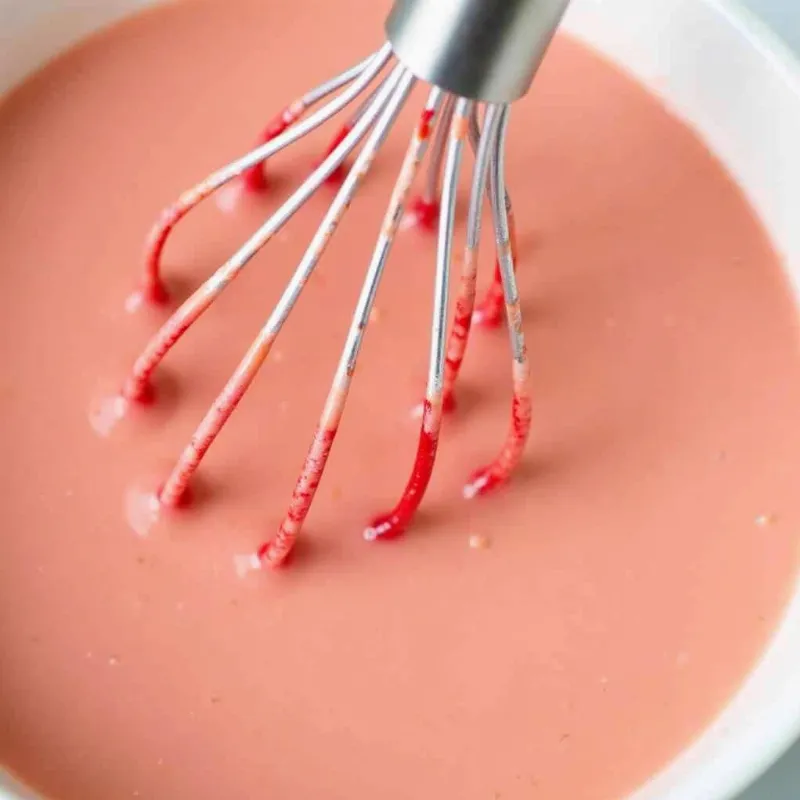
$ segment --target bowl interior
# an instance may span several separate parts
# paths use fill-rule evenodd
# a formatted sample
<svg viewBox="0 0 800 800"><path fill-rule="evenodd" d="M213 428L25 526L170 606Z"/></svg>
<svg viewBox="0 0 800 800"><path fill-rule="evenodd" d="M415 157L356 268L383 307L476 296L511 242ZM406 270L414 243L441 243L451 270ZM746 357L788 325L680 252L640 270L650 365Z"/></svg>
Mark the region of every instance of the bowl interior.
<svg viewBox="0 0 800 800"><path fill-rule="evenodd" d="M656 91L677 114L691 123L743 187L783 259L794 290L800 297L800 227L797 223L800 190L800 68L773 35L730 0L574 0L564 24L569 31L595 47ZM800 731L800 589L799 581L782 623L762 661L716 722L665 770L634 794L630 800L729 800L777 759ZM83 0L79 5L69 0L0 0L0 93L61 50L96 29L156 0ZM0 799L29 800L33 796L0 775Z"/></svg>

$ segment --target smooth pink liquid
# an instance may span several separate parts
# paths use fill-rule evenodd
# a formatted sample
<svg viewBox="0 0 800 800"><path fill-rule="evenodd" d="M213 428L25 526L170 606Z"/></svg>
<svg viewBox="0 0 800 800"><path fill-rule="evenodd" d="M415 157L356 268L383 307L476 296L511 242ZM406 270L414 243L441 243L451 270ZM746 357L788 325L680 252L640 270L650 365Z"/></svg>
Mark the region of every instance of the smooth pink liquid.
<svg viewBox="0 0 800 800"><path fill-rule="evenodd" d="M414 528L397 544L368 546L359 535L366 521L397 499L414 455L417 423L408 416L424 385L433 276L433 240L417 230L401 234L392 255L336 447L291 570L237 577L232 558L255 548L278 525L312 434L397 168L422 97L415 96L260 376L203 465L196 506L167 520L143 540L126 527L123 500L131 487L162 478L271 308L333 194L327 186L179 344L159 376L160 403L126 420L105 440L86 421L93 400L120 386L127 368L166 311L127 315L122 305L138 274L143 237L161 207L205 173L243 151L268 118L304 89L378 46L385 3L242 0L196 1L151 12L87 42L37 75L0 106L0 336L4 344L0 392L0 509L0 759L30 784L58 800L346 799L617 800L675 756L726 703L769 640L796 577L800 512L796 462L800 446L800 367L795 309L772 248L738 190L698 140L639 86L572 41L557 40L531 95L514 110L508 159L522 260L520 271L533 371L534 434L524 467L506 491L469 503L459 499L464 478L498 451L509 417L510 356L503 331L478 335L467 357L457 413L445 425L434 481ZM179 227L164 264L175 294L182 297L248 237L324 150L333 126L269 165L273 193L224 213L211 201ZM481 271L490 279L494 257L487 232Z"/></svg>

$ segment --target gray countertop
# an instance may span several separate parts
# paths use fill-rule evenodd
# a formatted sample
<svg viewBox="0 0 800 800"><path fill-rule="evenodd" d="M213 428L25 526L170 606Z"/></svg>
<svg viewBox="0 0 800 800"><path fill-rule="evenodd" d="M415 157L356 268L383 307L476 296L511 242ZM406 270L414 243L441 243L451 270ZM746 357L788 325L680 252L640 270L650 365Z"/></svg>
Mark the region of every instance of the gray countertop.
<svg viewBox="0 0 800 800"><path fill-rule="evenodd" d="M800 791L800 744L798 744L774 767L749 790L740 796L739 800L796 800Z"/></svg>
<svg viewBox="0 0 800 800"><path fill-rule="evenodd" d="M777 31L790 46L800 55L800 3L796 0L739 0L742 4L760 16Z"/></svg>
<svg viewBox="0 0 800 800"><path fill-rule="evenodd" d="M739 800L796 800L800 795L800 743L798 743L778 764L749 790L740 796ZM740 0L740 2L754 12L775 29L800 57L800 0Z"/></svg>

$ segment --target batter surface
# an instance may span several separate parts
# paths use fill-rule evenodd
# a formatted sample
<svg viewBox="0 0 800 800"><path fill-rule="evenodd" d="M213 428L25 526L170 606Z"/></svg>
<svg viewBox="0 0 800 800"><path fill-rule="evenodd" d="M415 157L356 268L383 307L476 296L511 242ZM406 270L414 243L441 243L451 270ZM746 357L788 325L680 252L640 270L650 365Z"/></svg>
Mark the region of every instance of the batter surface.
<svg viewBox="0 0 800 800"><path fill-rule="evenodd" d="M125 493L162 477L265 318L333 194L327 186L233 285L168 358L158 380L159 403L128 418L103 439L87 421L98 399L117 389L137 352L168 312L127 313L123 305L139 274L143 239L159 210L206 173L247 149L265 122L291 99L378 46L386 4L360 0L196 0L149 12L86 42L39 73L0 105L0 338L4 361L0 384L0 760L48 797L68 800L312 799L617 800L666 763L720 710L767 644L796 577L800 512L795 458L800 450L800 382L796 314L776 256L739 191L694 135L640 87L573 41L558 39L531 94L512 114L508 166L519 231L521 284L533 373L534 433L523 468L510 486L492 497L465 503L459 489L470 471L493 457L507 431L511 357L504 331L477 334L467 357L457 413L446 421L438 467L418 521L401 542L367 545L360 537L365 522L397 500L413 459L418 427L408 413L424 390L433 281L433 241L424 231L404 231L393 252L330 465L290 570L236 577L234 555L251 552L279 523L312 435L381 219L422 95L416 94L255 384L204 463L195 506L171 517L141 539L124 522ZM165 253L165 271L176 298L184 297L255 229L324 150L334 125L270 164L271 193L223 211L211 200L179 226ZM492 275L489 238L481 251L484 277Z"/></svg>

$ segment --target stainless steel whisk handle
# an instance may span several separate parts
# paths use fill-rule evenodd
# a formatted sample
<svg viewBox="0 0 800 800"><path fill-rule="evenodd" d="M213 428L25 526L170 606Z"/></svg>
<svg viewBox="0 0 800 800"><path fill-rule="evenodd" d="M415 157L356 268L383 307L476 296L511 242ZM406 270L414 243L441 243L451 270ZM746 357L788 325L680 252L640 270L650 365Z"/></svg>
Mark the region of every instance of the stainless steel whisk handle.
<svg viewBox="0 0 800 800"><path fill-rule="evenodd" d="M386 23L387 37L398 58L417 77L456 95L478 101L508 104L526 94L570 0L396 0Z"/></svg>

